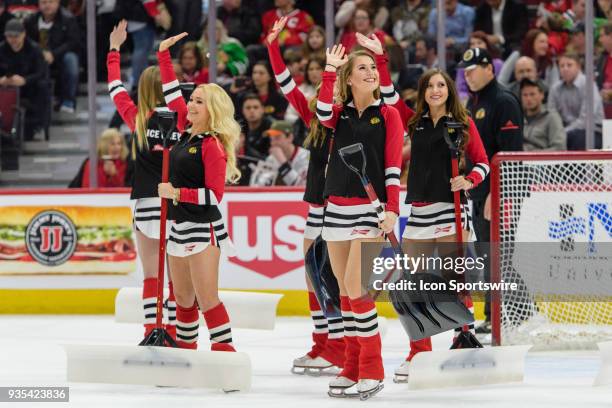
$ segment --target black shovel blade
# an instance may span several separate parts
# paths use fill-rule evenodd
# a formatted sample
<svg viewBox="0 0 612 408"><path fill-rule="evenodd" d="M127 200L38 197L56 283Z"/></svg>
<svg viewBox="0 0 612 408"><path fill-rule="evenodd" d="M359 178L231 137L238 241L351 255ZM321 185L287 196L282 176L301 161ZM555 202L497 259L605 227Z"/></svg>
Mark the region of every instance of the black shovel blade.
<svg viewBox="0 0 612 408"><path fill-rule="evenodd" d="M307 252L305 259L305 269L310 281L322 311L326 318L336 318L341 317L339 287L336 279L333 274L328 255L325 241L319 236L313 243Z"/></svg>
<svg viewBox="0 0 612 408"><path fill-rule="evenodd" d="M338 149L338 153L342 161L349 169L358 174L361 179L365 174L366 163L366 159L363 144L361 143L357 143ZM357 161L360 164L356 164Z"/></svg>
<svg viewBox="0 0 612 408"><path fill-rule="evenodd" d="M406 291L390 291L390 298L402 325L412 341L415 341L473 323L475 317L460 300L456 293L449 291L442 291L418 290ZM415 283L417 288L421 288L421 282L428 283L446 283L444 279L435 275L423 273L419 273L407 278Z"/></svg>

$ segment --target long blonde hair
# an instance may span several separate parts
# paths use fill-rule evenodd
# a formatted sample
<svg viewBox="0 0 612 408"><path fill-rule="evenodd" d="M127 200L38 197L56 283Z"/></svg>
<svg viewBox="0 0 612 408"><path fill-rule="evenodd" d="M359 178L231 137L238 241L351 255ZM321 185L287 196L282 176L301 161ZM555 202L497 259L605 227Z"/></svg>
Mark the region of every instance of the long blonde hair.
<svg viewBox="0 0 612 408"><path fill-rule="evenodd" d="M309 102L308 108L313 114L310 120L308 125L309 127L307 136L303 144L306 149L312 145L317 148L323 146L327 134L324 126L322 126L315 113L316 111L316 105L318 97L320 91L321 83L316 88L316 94Z"/></svg>
<svg viewBox="0 0 612 408"><path fill-rule="evenodd" d="M126 160L129 153L123 134L119 130L115 128L108 128L102 132L98 140L97 147L97 154L100 159L103 156L108 154L108 147L112 140L115 137L120 139L122 146L120 156L120 160Z"/></svg>
<svg viewBox="0 0 612 408"><path fill-rule="evenodd" d="M136 118L136 138L132 142L132 158L135 159L136 155L136 144L139 151L149 147L146 136L147 123L152 111L159 105L163 105L165 103L163 94L159 67L155 66L150 66L143 71L138 82L138 112Z"/></svg>
<svg viewBox="0 0 612 408"><path fill-rule="evenodd" d="M239 142L241 128L237 121L234 119L235 109L232 101L225 91L218 84L202 84L195 88L203 91L210 122L209 125L210 130L216 133L215 137L222 145L227 156L226 181L230 183L235 183L240 179L241 173L237 166L235 149Z"/></svg>
<svg viewBox="0 0 612 408"><path fill-rule="evenodd" d="M349 54L348 61L340 70L337 81L338 87L338 101L344 104L351 101L353 98L351 88L348 84L348 80L354 68L355 60L359 57L364 56L369 58L375 63L374 59L370 53L364 50L359 50ZM380 99L380 88L378 88L374 91L373 95L375 99Z"/></svg>

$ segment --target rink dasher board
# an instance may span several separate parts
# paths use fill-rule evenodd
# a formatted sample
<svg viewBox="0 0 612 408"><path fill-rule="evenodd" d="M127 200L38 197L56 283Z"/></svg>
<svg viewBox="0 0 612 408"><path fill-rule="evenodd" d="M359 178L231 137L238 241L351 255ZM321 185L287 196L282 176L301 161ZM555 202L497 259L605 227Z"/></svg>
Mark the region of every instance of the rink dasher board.
<svg viewBox="0 0 612 408"><path fill-rule="evenodd" d="M596 378L593 384L595 386L612 386L612 341L610 342L604 342L598 343L598 346L601 358L602 359L600 368Z"/></svg>
<svg viewBox="0 0 612 408"><path fill-rule="evenodd" d="M102 345L72 345L68 344L63 346L67 356L67 382L119 384L143 385L194 388L210 388L228 391L248 391L251 386L251 362L247 353L237 352L201 351L163 347Z"/></svg>

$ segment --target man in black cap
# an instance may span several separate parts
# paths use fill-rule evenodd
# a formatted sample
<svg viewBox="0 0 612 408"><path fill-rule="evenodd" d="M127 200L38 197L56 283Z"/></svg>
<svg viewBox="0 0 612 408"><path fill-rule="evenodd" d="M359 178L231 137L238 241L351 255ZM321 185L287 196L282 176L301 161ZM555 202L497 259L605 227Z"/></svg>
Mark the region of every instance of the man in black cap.
<svg viewBox="0 0 612 408"><path fill-rule="evenodd" d="M491 57L486 50L478 48L471 48L466 51L459 66L465 69L464 75L470 91L467 107L476 125L490 161L495 154L501 151L521 151L523 147L523 116L519 100L512 93L497 82ZM472 203L472 217L477 240L476 248L480 256L485 256L485 280L490 282L490 272L489 255L491 207L490 198L490 181L487 177L481 184L469 192ZM490 298L488 294L485 305L486 322L475 331L482 333L490 332Z"/></svg>
<svg viewBox="0 0 612 408"><path fill-rule="evenodd" d="M25 131L24 140L32 140L35 131L44 125L46 117L46 113L49 108L48 77L48 69L41 50L38 46L27 39L23 23L17 19L11 19L5 26L4 34L6 41L0 44L0 86L15 86L20 88L20 99L22 107L26 108Z"/></svg>

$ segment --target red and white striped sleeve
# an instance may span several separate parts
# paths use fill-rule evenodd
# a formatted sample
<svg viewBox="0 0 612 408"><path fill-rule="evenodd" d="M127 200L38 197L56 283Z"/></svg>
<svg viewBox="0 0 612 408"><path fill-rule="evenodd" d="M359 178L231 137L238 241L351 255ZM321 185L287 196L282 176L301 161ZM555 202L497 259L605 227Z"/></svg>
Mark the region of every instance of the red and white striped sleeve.
<svg viewBox="0 0 612 408"><path fill-rule="evenodd" d="M490 171L488 158L476 125L470 117L469 120L469 139L465 149L466 156L473 163L473 167L470 173L465 177L473 183L473 187L475 187L481 183L486 177Z"/></svg>
<svg viewBox="0 0 612 408"><path fill-rule="evenodd" d="M203 188L180 188L179 202L192 203L192 204L216 206L221 202L224 193L226 172L227 159L224 148L217 138L213 137L208 137L203 140L201 149L204 168L205 179Z"/></svg>
<svg viewBox="0 0 612 408"><path fill-rule="evenodd" d="M159 13L157 6L157 0L141 0L142 3L147 13L150 17L155 18Z"/></svg>
<svg viewBox="0 0 612 408"><path fill-rule="evenodd" d="M157 53L162 84L162 89L167 107L173 111L178 112L177 129L181 132L185 129L187 122L187 106L184 100L180 89L179 82L176 76L172 62L172 59L169 51L165 50Z"/></svg>
<svg viewBox="0 0 612 408"><path fill-rule="evenodd" d="M336 77L336 73L334 72L324 71L322 75L322 82L316 106L316 111L317 117L323 126L328 128L335 129L339 115L339 111L343 108L333 104L333 90Z"/></svg>
<svg viewBox="0 0 612 408"><path fill-rule="evenodd" d="M394 107L399 112L404 129L407 130L407 123L414 114L415 112L406 105L396 90L392 82L387 63L388 59L386 54L381 55L375 55L375 60L379 75L381 95L384 103Z"/></svg>
<svg viewBox="0 0 612 408"><path fill-rule="evenodd" d="M385 185L387 196L386 211L392 211L399 215L399 202L400 176L402 160L402 149L404 130L402 124L402 120L398 111L392 106L387 105L382 107L381 111L385 120L386 135L384 156L385 174Z"/></svg>
<svg viewBox="0 0 612 408"><path fill-rule="evenodd" d="M107 55L108 88L110 96L118 112L126 124L130 128L130 132L134 132L136 127L136 117L139 110L131 98L127 90L121 81L120 62L120 53L117 51L110 51Z"/></svg>
<svg viewBox="0 0 612 408"><path fill-rule="evenodd" d="M279 85L281 90L291 105L298 113L303 122L308 126L313 115L308 106L308 102L304 94L300 91L285 64L282 58L279 45L277 39L271 44L267 44L268 52L272 68L274 72L276 80Z"/></svg>

